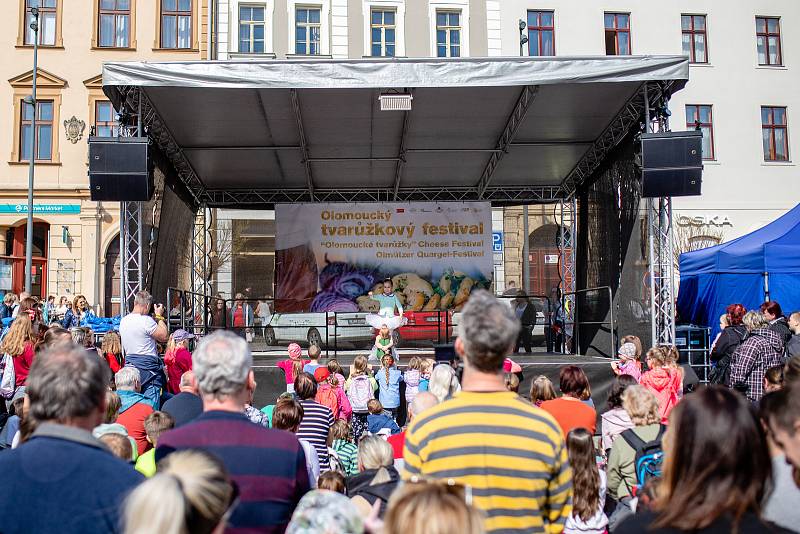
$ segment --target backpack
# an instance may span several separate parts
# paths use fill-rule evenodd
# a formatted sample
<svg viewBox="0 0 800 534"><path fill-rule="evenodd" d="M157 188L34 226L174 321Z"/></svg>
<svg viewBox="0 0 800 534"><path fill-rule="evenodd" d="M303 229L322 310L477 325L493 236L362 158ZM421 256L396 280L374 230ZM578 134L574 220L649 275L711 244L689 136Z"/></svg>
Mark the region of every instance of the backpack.
<svg viewBox="0 0 800 534"><path fill-rule="evenodd" d="M374 392L368 376L364 375L360 375L353 378L349 389L348 396L350 400L352 408L354 412L367 412L367 404L369 400L374 399Z"/></svg>
<svg viewBox="0 0 800 534"><path fill-rule="evenodd" d="M664 452L662 448L662 438L666 429L666 425L661 425L658 434L654 440L646 442L639 437L632 428L625 430L620 435L630 447L634 449L635 453L634 463L636 484L632 491L632 496L635 496L637 491L639 491L651 480L661 477Z"/></svg>
<svg viewBox="0 0 800 534"><path fill-rule="evenodd" d="M315 401L329 408L333 415L334 419L337 419L339 415L339 404L335 389L332 387L318 389L315 399Z"/></svg>
<svg viewBox="0 0 800 534"><path fill-rule="evenodd" d="M16 382L15 375L15 370L12 356L6 353L2 356L3 360L3 367L0 379L0 396L5 399L11 400L16 390L15 383Z"/></svg>

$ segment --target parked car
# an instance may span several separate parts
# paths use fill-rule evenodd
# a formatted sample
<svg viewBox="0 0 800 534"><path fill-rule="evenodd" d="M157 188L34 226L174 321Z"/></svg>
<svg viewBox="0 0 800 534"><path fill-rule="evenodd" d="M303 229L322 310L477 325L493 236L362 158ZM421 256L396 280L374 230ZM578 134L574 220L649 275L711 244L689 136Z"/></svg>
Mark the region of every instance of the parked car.
<svg viewBox="0 0 800 534"><path fill-rule="evenodd" d="M434 343L447 343L452 336L453 330L453 319L454 312L450 311L408 311L403 314L407 321L406 325L400 327L393 332L393 337L395 341L395 345L399 347L403 342L416 341L430 341Z"/></svg>
<svg viewBox="0 0 800 534"><path fill-rule="evenodd" d="M272 346L286 342L295 342L309 345L314 344L321 347L334 347L341 343L360 344L369 343L373 338L372 329L366 322L365 318L367 314L363 312L337 313L329 312L307 313L273 313L269 325L256 328L261 330L267 345Z"/></svg>

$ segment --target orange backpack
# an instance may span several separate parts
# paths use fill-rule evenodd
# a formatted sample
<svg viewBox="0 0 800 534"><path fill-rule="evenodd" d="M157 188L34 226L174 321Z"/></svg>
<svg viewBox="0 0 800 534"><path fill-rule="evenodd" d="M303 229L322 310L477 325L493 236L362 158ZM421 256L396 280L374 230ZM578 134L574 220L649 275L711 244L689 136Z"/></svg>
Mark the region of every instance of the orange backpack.
<svg viewBox="0 0 800 534"><path fill-rule="evenodd" d="M336 389L327 383L320 384L320 386L315 397L315 401L329 408L333 414L334 419L338 419L340 409L337 395L336 394Z"/></svg>

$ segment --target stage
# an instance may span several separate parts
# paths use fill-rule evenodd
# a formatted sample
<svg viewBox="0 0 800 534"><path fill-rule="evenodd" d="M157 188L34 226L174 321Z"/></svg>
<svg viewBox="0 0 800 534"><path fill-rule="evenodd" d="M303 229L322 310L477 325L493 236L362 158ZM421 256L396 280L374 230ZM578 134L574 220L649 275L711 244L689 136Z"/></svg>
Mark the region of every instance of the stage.
<svg viewBox="0 0 800 534"><path fill-rule="evenodd" d="M604 411L609 389L614 376L607 358L555 354L543 352L538 354L514 354L511 358L522 367L524 378L519 390L521 396L528 397L531 381L540 375L545 375L553 381L557 394L559 370L565 365L576 365L582 368L587 375L592 389L592 397L598 412ZM285 391L285 378L282 370L277 367L277 362L286 358L285 354L273 354L255 353L253 368L258 386L255 393L254 405L259 408L269 404L274 404L278 396ZM352 350L352 354L339 354L339 361L346 373L357 352ZM401 361L399 366L403 369L407 360ZM322 365L327 362L326 358L321 358Z"/></svg>

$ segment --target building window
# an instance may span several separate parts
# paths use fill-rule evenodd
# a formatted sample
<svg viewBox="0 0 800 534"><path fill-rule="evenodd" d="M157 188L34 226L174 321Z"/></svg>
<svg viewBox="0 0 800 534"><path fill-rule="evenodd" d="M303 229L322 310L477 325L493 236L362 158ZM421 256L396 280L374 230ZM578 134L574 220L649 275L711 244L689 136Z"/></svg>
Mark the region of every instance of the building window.
<svg viewBox="0 0 800 534"><path fill-rule="evenodd" d="M461 53L461 24L460 26L461 15L461 11L450 11L436 10L436 31L437 57L460 57Z"/></svg>
<svg viewBox="0 0 800 534"><path fill-rule="evenodd" d="M130 0L100 0L99 11L99 19L98 30L99 34L98 43L100 47L105 47L128 48L130 45L130 23L131 15Z"/></svg>
<svg viewBox="0 0 800 534"><path fill-rule="evenodd" d="M167 49L191 49L192 45L192 0L161 0L161 17L160 40L160 47Z"/></svg>
<svg viewBox="0 0 800 534"><path fill-rule="evenodd" d="M683 55L688 56L691 63L707 63L707 46L706 19L706 15L681 15L682 33L682 41Z"/></svg>
<svg viewBox="0 0 800 534"><path fill-rule="evenodd" d="M112 105L109 101L95 101L95 116L94 135L100 137L115 137L120 135L120 131L119 124L116 119L116 113Z"/></svg>
<svg viewBox="0 0 800 534"><path fill-rule="evenodd" d="M704 160L715 160L714 149L713 122L711 105L686 105L686 130L699 130L703 132L702 149L702 156Z"/></svg>
<svg viewBox="0 0 800 534"><path fill-rule="evenodd" d="M764 157L765 161L789 161L788 146L788 137L786 111L786 107L761 107L762 138Z"/></svg>
<svg viewBox="0 0 800 534"><path fill-rule="evenodd" d="M371 55L374 57L394 57L396 46L396 11L388 9L373 9L371 12Z"/></svg>
<svg viewBox="0 0 800 534"><path fill-rule="evenodd" d="M759 65L783 65L782 56L780 32L780 19L776 17L756 17L757 42L758 60Z"/></svg>
<svg viewBox="0 0 800 534"><path fill-rule="evenodd" d="M555 56L554 41L554 11L527 11L528 38L528 56Z"/></svg>
<svg viewBox="0 0 800 534"><path fill-rule="evenodd" d="M57 0L25 0L26 9L25 18L25 32L24 45L33 45L35 38L35 32L30 26L34 19L30 9L37 6L39 10L39 45L46 46L56 46L57 20Z"/></svg>
<svg viewBox="0 0 800 534"><path fill-rule="evenodd" d="M241 53L252 53L259 54L264 53L265 23L265 10L264 6L258 6L240 5L239 10L239 47L238 51Z"/></svg>
<svg viewBox="0 0 800 534"><path fill-rule="evenodd" d="M630 27L630 15L625 13L604 13L605 39L606 55L631 55Z"/></svg>
<svg viewBox="0 0 800 534"><path fill-rule="evenodd" d="M36 161L51 161L53 153L53 118L54 102L50 100L37 100L36 109L36 125L35 129L36 141ZM20 140L20 161L29 161L32 153L33 131L33 106L27 104L23 101L21 105Z"/></svg>
<svg viewBox="0 0 800 534"><path fill-rule="evenodd" d="M321 36L320 8L313 8L299 7L296 9L295 40L295 53L302 55L320 55L320 34Z"/></svg>

